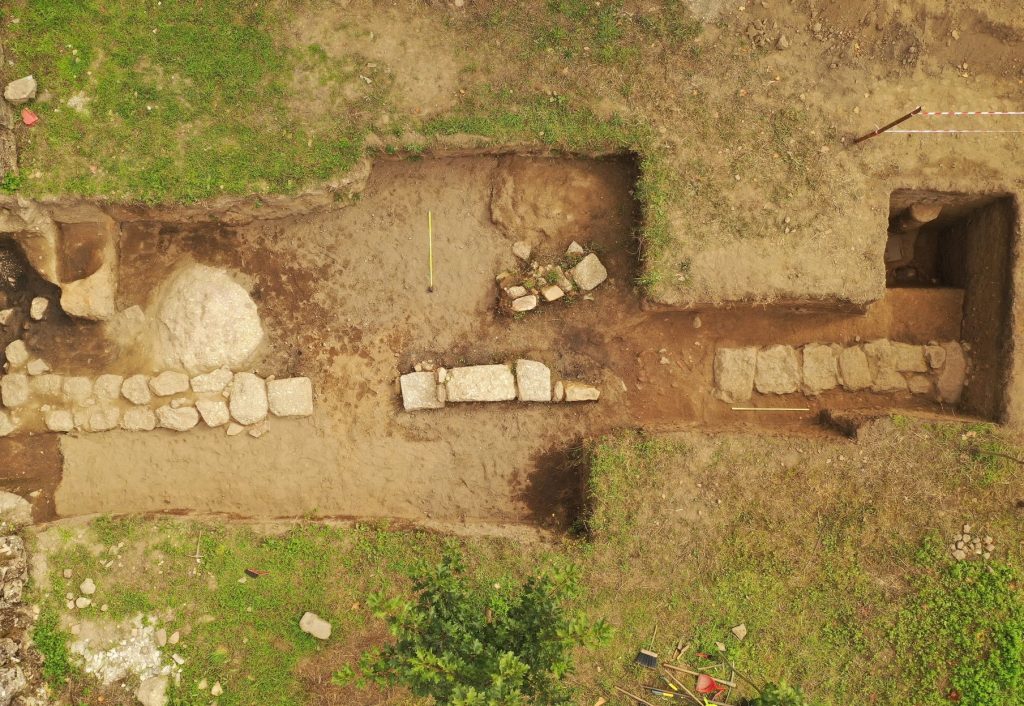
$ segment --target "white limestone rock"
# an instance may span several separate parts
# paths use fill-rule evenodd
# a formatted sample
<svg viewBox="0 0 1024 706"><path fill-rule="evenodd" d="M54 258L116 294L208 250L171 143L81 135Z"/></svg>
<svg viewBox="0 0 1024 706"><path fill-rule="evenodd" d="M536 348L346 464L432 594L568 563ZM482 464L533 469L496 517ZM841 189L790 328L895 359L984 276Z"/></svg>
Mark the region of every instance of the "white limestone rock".
<svg viewBox="0 0 1024 706"><path fill-rule="evenodd" d="M238 423L245 425L253 424L266 418L268 410L267 388L264 380L251 373L243 372L234 375L230 389L229 407L231 415Z"/></svg>
<svg viewBox="0 0 1024 706"><path fill-rule="evenodd" d="M152 430L156 427L157 421L155 413L149 407L143 406L134 406L124 411L120 424L121 428L127 431L148 431Z"/></svg>
<svg viewBox="0 0 1024 706"><path fill-rule="evenodd" d="M531 245L525 241L516 241L512 246L512 253L518 258L524 261L529 261L532 250Z"/></svg>
<svg viewBox="0 0 1024 706"><path fill-rule="evenodd" d="M35 321L38 321L42 320L49 306L49 302L46 298L40 297L36 297L31 301L30 308L30 318Z"/></svg>
<svg viewBox="0 0 1024 706"><path fill-rule="evenodd" d="M447 400L451 402L488 402L513 400L516 396L515 379L508 365L498 364L494 365L480 365L449 369L446 384Z"/></svg>
<svg viewBox="0 0 1024 706"><path fill-rule="evenodd" d="M30 356L25 343L23 340L18 339L11 342L5 347L5 357L9 365L9 370L22 367L28 363Z"/></svg>
<svg viewBox="0 0 1024 706"><path fill-rule="evenodd" d="M75 424L74 417L71 411L62 409L55 409L49 411L44 414L44 422L48 430L54 432L69 432L75 429Z"/></svg>
<svg viewBox="0 0 1024 706"><path fill-rule="evenodd" d="M551 370L541 362L523 359L518 359L515 364L515 374L519 400L526 402L550 402L552 398Z"/></svg>
<svg viewBox="0 0 1024 706"><path fill-rule="evenodd" d="M90 378L82 376L70 376L63 379L63 395L68 401L76 403L83 403L91 397L93 392L93 384Z"/></svg>
<svg viewBox="0 0 1024 706"><path fill-rule="evenodd" d="M161 289L154 311L158 326L155 353L157 362L168 368L181 368L193 375L225 367L235 369L245 367L265 337L256 305L246 291L225 271L204 265L192 264L177 271Z"/></svg>
<svg viewBox="0 0 1024 706"><path fill-rule="evenodd" d="M204 422L208 427L218 427L228 423L230 420L230 414L227 403L223 400L213 399L203 399L197 401L195 406Z"/></svg>
<svg viewBox="0 0 1024 706"><path fill-rule="evenodd" d="M565 402L573 402L596 401L600 399L600 389L594 386L579 382L570 381L564 383Z"/></svg>
<svg viewBox="0 0 1024 706"><path fill-rule="evenodd" d="M582 245L575 241L572 241L566 250L566 254L572 256L580 256L584 255L585 251Z"/></svg>
<svg viewBox="0 0 1024 706"><path fill-rule="evenodd" d="M553 302L563 297L565 293L558 285L550 285L541 289L541 294L546 302Z"/></svg>
<svg viewBox="0 0 1024 706"><path fill-rule="evenodd" d="M190 379L186 374L175 371L164 371L149 380L149 387L153 394L160 397L169 396L189 391L190 386Z"/></svg>
<svg viewBox="0 0 1024 706"><path fill-rule="evenodd" d="M400 384L403 406L406 411L443 408L445 404L444 400L440 399L437 393L438 384L434 373L428 372L413 372L400 376Z"/></svg>
<svg viewBox="0 0 1024 706"><path fill-rule="evenodd" d="M129 401L137 405L146 405L151 401L152 397L149 387L150 378L147 375L138 374L127 377L123 382L121 388L121 394Z"/></svg>
<svg viewBox="0 0 1024 706"><path fill-rule="evenodd" d="M156 409L156 414L158 426L177 431L186 431L192 429L198 424L199 418L199 413L195 407L181 407L176 409L168 405L164 405Z"/></svg>
<svg viewBox="0 0 1024 706"><path fill-rule="evenodd" d="M51 369L49 365L46 361L37 358L30 360L26 366L26 372L31 376L38 376L50 372Z"/></svg>
<svg viewBox="0 0 1024 706"><path fill-rule="evenodd" d="M512 300L511 307L514 312L520 313L532 310L536 308L539 301L537 295L525 295Z"/></svg>
<svg viewBox="0 0 1024 706"><path fill-rule="evenodd" d="M311 381L308 377L294 377L296 378L277 379L267 383L267 394L270 412L278 417L299 416L310 416L313 412L313 393Z"/></svg>
<svg viewBox="0 0 1024 706"><path fill-rule="evenodd" d="M741 348L719 348L716 352L713 367L716 390L714 395L726 403L732 404L749 401L752 396L753 392L757 355L757 349L753 347Z"/></svg>
<svg viewBox="0 0 1024 706"><path fill-rule="evenodd" d="M94 384L94 395L103 400L117 400L120 396L124 379L122 375L108 374L104 374L97 377Z"/></svg>
<svg viewBox="0 0 1024 706"><path fill-rule="evenodd" d="M5 407L10 408L20 407L28 404L30 397L29 379L27 375L19 373L4 375L0 380L0 400Z"/></svg>
<svg viewBox="0 0 1024 706"><path fill-rule="evenodd" d="M233 372L226 368L220 368L211 372L191 377L191 387L194 393L220 393L231 381L233 377Z"/></svg>
<svg viewBox="0 0 1024 706"><path fill-rule="evenodd" d="M590 291L605 281L608 276L607 270L593 252L585 257L574 267L570 271L571 276L576 285L583 291Z"/></svg>
<svg viewBox="0 0 1024 706"><path fill-rule="evenodd" d="M553 402L560 402L564 401L565 390L563 382L560 380L555 383L553 393Z"/></svg>
<svg viewBox="0 0 1024 706"><path fill-rule="evenodd" d="M37 90L37 82L33 75L29 75L9 82L5 87L4 92L4 99L12 105L20 105L28 102L35 98Z"/></svg>
<svg viewBox="0 0 1024 706"><path fill-rule="evenodd" d="M314 613L306 611L300 619L299 624L300 630L318 639L323 640L329 639L332 629L331 624Z"/></svg>

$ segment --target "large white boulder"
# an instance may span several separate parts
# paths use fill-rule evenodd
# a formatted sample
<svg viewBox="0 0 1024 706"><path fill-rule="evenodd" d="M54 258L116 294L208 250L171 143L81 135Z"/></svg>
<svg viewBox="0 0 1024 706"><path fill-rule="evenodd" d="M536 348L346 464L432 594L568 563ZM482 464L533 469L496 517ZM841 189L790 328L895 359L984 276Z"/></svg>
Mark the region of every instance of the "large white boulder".
<svg viewBox="0 0 1024 706"><path fill-rule="evenodd" d="M157 328L154 350L155 362L163 367L183 369L194 375L223 367L232 368L244 367L262 342L264 334L256 305L244 288L232 279L225 271L204 265L192 264L177 271L162 288L153 310Z"/></svg>

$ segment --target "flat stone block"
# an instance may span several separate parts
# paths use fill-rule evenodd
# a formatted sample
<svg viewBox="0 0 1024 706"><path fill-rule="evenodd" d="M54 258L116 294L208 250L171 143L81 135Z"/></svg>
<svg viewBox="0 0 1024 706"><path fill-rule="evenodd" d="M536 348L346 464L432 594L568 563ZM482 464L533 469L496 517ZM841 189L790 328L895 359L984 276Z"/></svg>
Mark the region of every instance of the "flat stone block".
<svg viewBox="0 0 1024 706"><path fill-rule="evenodd" d="M311 381L308 377L296 377L292 378L274 380L267 383L267 393L270 412L277 416L281 417L292 416L310 416L313 412L313 393Z"/></svg>
<svg viewBox="0 0 1024 706"><path fill-rule="evenodd" d="M528 402L550 402L552 398L551 371L546 365L536 361L521 359L516 361L515 368L516 381L518 392L518 400Z"/></svg>
<svg viewBox="0 0 1024 706"><path fill-rule="evenodd" d="M491 402L512 400L516 398L515 379L509 366L501 364L481 365L449 369L446 384L448 402Z"/></svg>
<svg viewBox="0 0 1024 706"><path fill-rule="evenodd" d="M405 411L412 411L424 409L438 409L444 407L444 401L438 398L438 386L434 372L413 372L401 376L400 383L403 405Z"/></svg>

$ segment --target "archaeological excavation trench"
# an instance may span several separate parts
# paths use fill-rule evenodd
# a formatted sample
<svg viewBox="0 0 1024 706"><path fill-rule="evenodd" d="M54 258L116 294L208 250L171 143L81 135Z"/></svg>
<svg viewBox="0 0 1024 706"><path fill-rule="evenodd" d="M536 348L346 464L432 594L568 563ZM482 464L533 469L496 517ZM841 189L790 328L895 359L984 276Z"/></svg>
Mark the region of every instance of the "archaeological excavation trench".
<svg viewBox="0 0 1024 706"><path fill-rule="evenodd" d="M514 156L473 156L376 162L358 195L308 209L199 210L75 203L2 202L0 308L10 317L0 329L0 349L9 351L6 392L24 383L25 397L3 400L7 434L0 439L3 488L30 497L38 520L94 513L218 513L245 518L387 518L437 524L532 524L563 529L581 506L585 474L572 450L582 439L619 428L757 429L791 433L820 431L821 412L874 415L896 410L1000 420L1004 412L1010 333L1011 258L1018 219L1010 198L903 191L892 193L890 234L879 233L878 272L891 286L864 312L740 306L673 311L647 307L636 292L638 207L632 195L637 169L629 158L581 159ZM555 381L575 381L600 391L597 402L447 402L443 408L406 412L398 380L405 373L510 363L523 359L543 364ZM566 281L558 298L546 303L542 291L590 254L606 268L607 279L589 291ZM522 312L506 311L512 286L545 303ZM428 292L426 212L433 213L435 287ZM734 411L734 407L808 407L808 412L769 414ZM736 367L720 370L721 350L738 351ZM519 240L531 246L528 262L512 253ZM38 298L49 303L37 321L29 310ZM862 357L862 384L851 384ZM573 242L582 250L566 262ZM205 285L188 284L198 271Z"/></svg>

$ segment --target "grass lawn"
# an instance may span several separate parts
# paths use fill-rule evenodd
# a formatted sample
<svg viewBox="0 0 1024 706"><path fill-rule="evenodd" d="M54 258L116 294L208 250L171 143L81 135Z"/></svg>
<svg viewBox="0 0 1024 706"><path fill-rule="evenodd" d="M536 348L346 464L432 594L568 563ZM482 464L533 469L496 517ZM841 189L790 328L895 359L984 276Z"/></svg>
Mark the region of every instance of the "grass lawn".
<svg viewBox="0 0 1024 706"><path fill-rule="evenodd" d="M760 439L738 435L655 438L623 433L591 444L593 508L581 537L523 546L508 540L477 538L457 540L475 579L484 587L501 586L547 568L574 566L582 573L583 606L592 618L605 618L614 628L612 639L596 649L578 649L572 682L582 703L591 703L617 684L635 688L643 677L630 663L638 647L650 644L667 656L680 638L692 643L690 665L711 668L694 653L715 654L714 642L724 642L730 662L751 679L797 683L819 703L944 704L955 690L964 704L1024 704L1024 598L1021 587L1020 509L1009 499L1024 496L1019 465L988 452L1017 453L988 427L933 426L898 417L870 428L871 445L827 439ZM41 538L51 570L40 630L53 684L83 702L98 691L63 657L68 617L60 628L64 594L87 574L99 585L93 606L75 615L108 622L141 613L164 616L167 626L185 634L176 651L186 658L176 703L200 703L199 680L225 685L219 703L415 703L405 691L364 685L356 666L360 653L388 638L365 604L370 593L407 596L417 562L439 558L448 539L436 534L366 525L348 528L304 525L270 536L245 527L162 520L100 518L87 529L57 528ZM991 560L952 561L947 544L964 522L996 539L997 549ZM321 644L298 630L298 617L307 609L319 613L334 625L331 640ZM728 633L740 622L750 631L741 643ZM270 571L266 576L242 581L246 567ZM107 548L123 543L110 569ZM64 580L61 569L73 568L75 578ZM203 562L195 563L197 540Z"/></svg>

